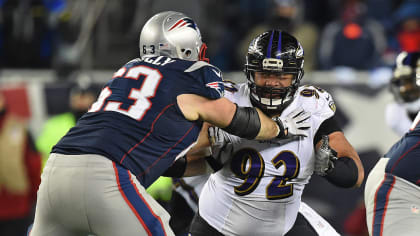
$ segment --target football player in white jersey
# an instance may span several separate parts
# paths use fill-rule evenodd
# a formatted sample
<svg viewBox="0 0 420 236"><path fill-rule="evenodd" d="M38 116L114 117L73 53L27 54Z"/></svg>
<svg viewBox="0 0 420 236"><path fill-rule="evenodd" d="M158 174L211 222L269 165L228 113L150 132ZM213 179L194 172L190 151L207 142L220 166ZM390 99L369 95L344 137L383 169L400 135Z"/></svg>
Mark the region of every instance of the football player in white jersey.
<svg viewBox="0 0 420 236"><path fill-rule="evenodd" d="M255 38L250 44L246 60L245 70L248 79L247 83L225 87L225 97L240 106L257 107L275 119L282 119L284 124L297 122L297 126L304 124L308 128L303 136L291 136L281 144L265 141L261 142L244 139L224 133L226 143L218 150L214 149L213 156L220 161L228 160L221 170L211 175L203 189L199 201L199 212L193 221L190 232L192 236L211 235L285 235L291 228L295 222L300 205L302 192L313 172L324 176L332 183L342 187L360 186L364 177L364 170L358 155L334 120L335 106L330 94L323 89L312 86L299 86L303 73L303 49L298 41L290 34L277 30L271 30L263 33ZM315 164L315 153L319 160ZM293 129L292 125L285 129ZM308 111L311 115L305 116Z"/></svg>
<svg viewBox="0 0 420 236"><path fill-rule="evenodd" d="M175 234L179 236L183 235L187 235L188 229L194 215L198 210L198 202L201 191L209 176L209 174L174 179L174 191L170 203L169 212L171 216L170 225ZM288 235L302 235L301 231L302 225L312 227L316 235L325 236L339 236L335 229L320 215L308 205L303 202L301 202L298 215L300 221L294 225ZM306 232L306 228L304 232Z"/></svg>
<svg viewBox="0 0 420 236"><path fill-rule="evenodd" d="M407 52L403 51L396 57L396 65L393 72L393 76L390 82L390 88L396 101L387 104L385 111L385 120L389 127L397 134L401 136L408 132L412 122L420 109L420 85L416 76L420 74L420 65L417 60L420 56L420 51L414 52Z"/></svg>

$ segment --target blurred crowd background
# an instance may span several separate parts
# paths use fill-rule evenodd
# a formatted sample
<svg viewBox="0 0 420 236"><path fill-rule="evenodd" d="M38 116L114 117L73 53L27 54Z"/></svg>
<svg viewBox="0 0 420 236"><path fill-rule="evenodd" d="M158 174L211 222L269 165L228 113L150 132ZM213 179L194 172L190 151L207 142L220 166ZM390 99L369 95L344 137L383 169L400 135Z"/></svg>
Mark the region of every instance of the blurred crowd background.
<svg viewBox="0 0 420 236"><path fill-rule="evenodd" d="M338 117L346 135L359 153L365 168L366 176L376 162L398 138L386 125L383 117L386 104L394 99L387 88L396 57L400 51L420 51L420 0L175 0L0 0L0 145L0 160L6 161L0 167L0 235L19 235L6 230L30 223L33 216L34 192L39 182L40 159L45 161L52 146L76 121L88 108L104 83L112 78L112 73L139 54L138 41L140 31L146 20L158 12L172 10L183 12L195 20L208 47L207 55L211 63L217 66L225 73L224 77L236 81L244 81L243 67L249 41L260 33L271 28L284 29L298 38L305 50L305 74L302 84L310 83L321 86L332 94L336 102ZM319 177L314 175L302 198L323 216L343 235L367 235L363 211L363 186L359 189L338 189ZM3 118L6 111L24 119L19 124L27 130L28 140L25 155L21 152L3 155L8 131L2 123L10 119ZM8 189L1 181L8 171L4 164L13 155L22 156L30 184L18 193ZM21 146L24 147L25 138L21 138ZM14 205L25 206L18 209ZM23 168L20 164L15 168Z"/></svg>
<svg viewBox="0 0 420 236"><path fill-rule="evenodd" d="M416 0L305 0L180 0L176 1L160 0L122 0L118 1L102 0L0 0L0 66L7 68L53 68L61 76L65 76L67 71L77 69L116 69L129 59L138 56L138 40L139 32L146 20L156 13L165 10L174 10L184 12L196 21L209 48L208 55L212 63L224 71L233 71L242 70L248 43L252 37L269 28L279 28L291 32L299 39L305 50L305 70L326 70L337 67L346 66L361 70L370 70L378 67L391 66L397 53L401 50L412 50L419 49L420 33L420 2Z"/></svg>

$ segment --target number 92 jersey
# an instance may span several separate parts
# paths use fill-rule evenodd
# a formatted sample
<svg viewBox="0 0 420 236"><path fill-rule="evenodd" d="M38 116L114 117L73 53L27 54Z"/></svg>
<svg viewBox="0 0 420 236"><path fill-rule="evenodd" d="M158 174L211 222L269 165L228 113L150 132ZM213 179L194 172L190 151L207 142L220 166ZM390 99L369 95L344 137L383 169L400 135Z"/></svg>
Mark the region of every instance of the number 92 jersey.
<svg viewBox="0 0 420 236"><path fill-rule="evenodd" d="M284 117L297 108L302 106L305 111L312 113L309 122L311 126L308 132L308 137L304 138L284 141L281 145L273 142L242 139L231 135L229 137L233 144L230 148L224 148L224 151L214 150L213 154L224 160L231 159L221 170L211 175L200 195L199 206L200 215L212 226L225 235L282 235L288 231L294 223L300 204L302 191L312 175L314 167L314 136L323 121L333 116L335 112L335 106L330 94L319 88L312 86L300 86L296 93L294 100L282 113L280 117ZM230 86L225 83L225 97L241 106L251 106L248 87L244 84Z"/></svg>
<svg viewBox="0 0 420 236"><path fill-rule="evenodd" d="M105 85L98 99L90 109L52 150L54 152L71 155L84 154L98 154L106 157L130 170L138 179L142 185L146 188L168 168L177 156L182 154L195 143L202 126L202 121L190 121L186 120L179 108L176 101L177 96L183 94L195 94L212 99L217 99L222 96L224 89L220 69L201 61L195 62L159 56L140 59L135 59L129 62L115 73L113 79Z"/></svg>

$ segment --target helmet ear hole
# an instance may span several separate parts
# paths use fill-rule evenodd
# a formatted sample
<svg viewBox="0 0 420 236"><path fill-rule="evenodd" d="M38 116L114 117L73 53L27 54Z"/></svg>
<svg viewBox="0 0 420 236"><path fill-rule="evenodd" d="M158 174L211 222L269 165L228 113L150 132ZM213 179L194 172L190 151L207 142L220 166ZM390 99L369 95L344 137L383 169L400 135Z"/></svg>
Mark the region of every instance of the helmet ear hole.
<svg viewBox="0 0 420 236"><path fill-rule="evenodd" d="M192 53L191 50L186 50L184 49L185 52L183 53L187 56L185 57L190 57Z"/></svg>
<svg viewBox="0 0 420 236"><path fill-rule="evenodd" d="M183 53L184 54L186 58L190 57L192 53L191 50L187 49L183 49L185 48L181 49L181 53Z"/></svg>

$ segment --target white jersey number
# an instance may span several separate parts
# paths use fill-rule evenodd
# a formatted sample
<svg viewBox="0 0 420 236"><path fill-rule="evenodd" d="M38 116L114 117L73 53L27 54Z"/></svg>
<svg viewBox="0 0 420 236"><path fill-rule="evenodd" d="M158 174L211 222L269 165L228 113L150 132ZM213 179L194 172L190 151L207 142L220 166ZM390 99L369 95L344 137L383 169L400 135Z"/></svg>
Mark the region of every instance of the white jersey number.
<svg viewBox="0 0 420 236"><path fill-rule="evenodd" d="M113 93L109 87L105 87L102 91L98 99L91 107L88 112L95 112L101 110L102 106L104 111L113 111L121 113L130 117L137 120L141 120L152 105L149 99L155 96L157 88L162 78L161 73L157 69L153 69L145 66L137 66L129 69L123 78L124 79L129 79L138 80L141 75L145 76L144 80L140 88L141 89L132 88L127 97L135 102L126 109L121 108L122 102L112 101L108 101L104 107L105 100ZM114 77L120 77L125 73L125 68L122 68L114 74Z"/></svg>

